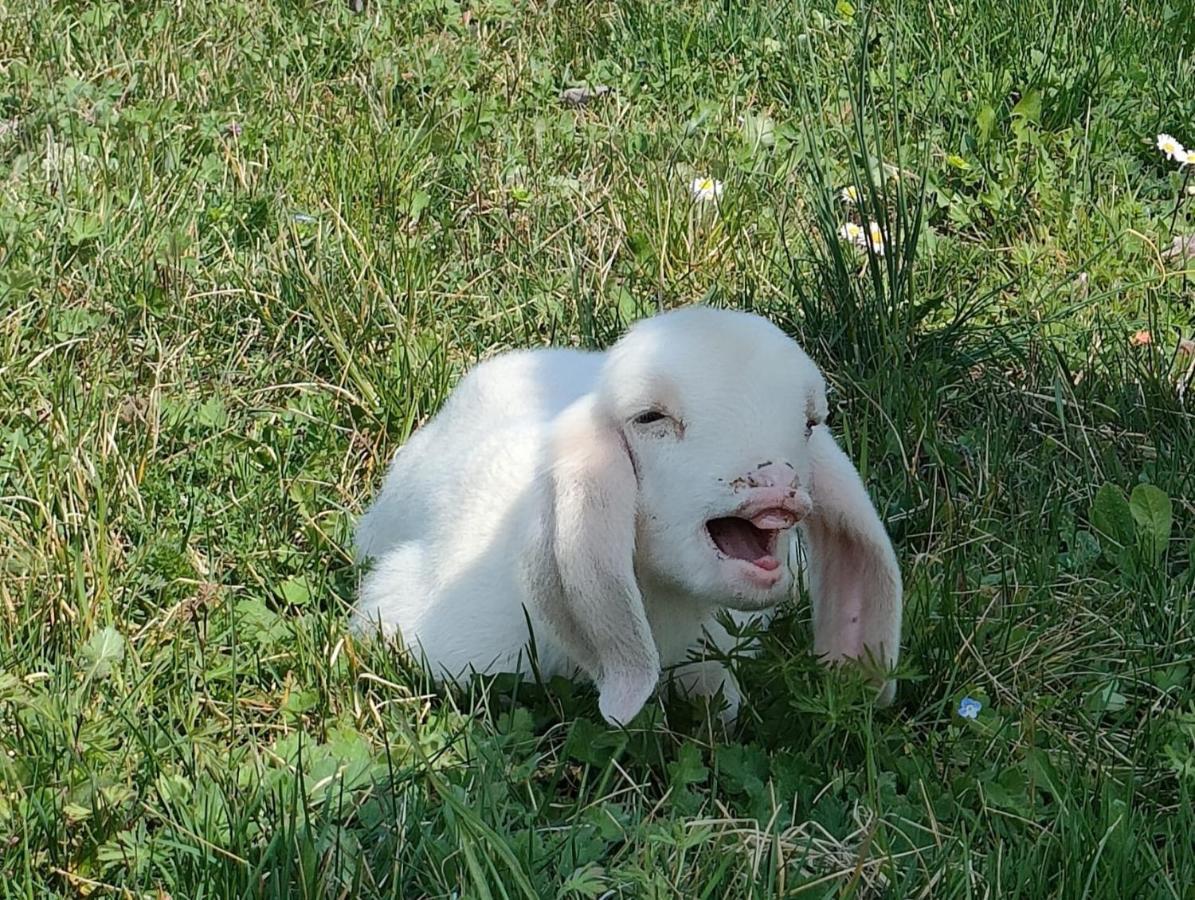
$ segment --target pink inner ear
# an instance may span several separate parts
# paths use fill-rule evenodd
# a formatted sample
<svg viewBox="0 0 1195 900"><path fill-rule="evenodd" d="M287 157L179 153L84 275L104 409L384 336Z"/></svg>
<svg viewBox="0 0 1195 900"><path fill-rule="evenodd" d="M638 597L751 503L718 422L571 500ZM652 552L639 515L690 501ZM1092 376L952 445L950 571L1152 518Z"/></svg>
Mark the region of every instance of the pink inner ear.
<svg viewBox="0 0 1195 900"><path fill-rule="evenodd" d="M864 597L870 567L868 559L859 542L850 539L845 532L830 529L819 523L811 527L813 542L816 548L817 583L818 625L815 635L815 652L832 660L863 657L865 640Z"/></svg>
<svg viewBox="0 0 1195 900"><path fill-rule="evenodd" d="M890 541L853 466L828 434L814 434L815 480L819 488L814 514L805 520L810 594L813 605L814 652L830 663L848 658L888 666L898 659L901 628L902 585L900 573ZM880 699L889 703L895 690L895 683L888 679L881 690Z"/></svg>

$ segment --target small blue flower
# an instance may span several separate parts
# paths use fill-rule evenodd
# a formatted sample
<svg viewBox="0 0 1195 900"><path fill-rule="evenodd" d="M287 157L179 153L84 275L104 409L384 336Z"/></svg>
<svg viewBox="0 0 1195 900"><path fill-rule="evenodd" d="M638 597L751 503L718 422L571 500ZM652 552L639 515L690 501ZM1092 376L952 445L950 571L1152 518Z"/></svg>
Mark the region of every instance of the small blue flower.
<svg viewBox="0 0 1195 900"><path fill-rule="evenodd" d="M968 696L960 701L957 712L960 717L971 719L976 719L982 707L982 702Z"/></svg>

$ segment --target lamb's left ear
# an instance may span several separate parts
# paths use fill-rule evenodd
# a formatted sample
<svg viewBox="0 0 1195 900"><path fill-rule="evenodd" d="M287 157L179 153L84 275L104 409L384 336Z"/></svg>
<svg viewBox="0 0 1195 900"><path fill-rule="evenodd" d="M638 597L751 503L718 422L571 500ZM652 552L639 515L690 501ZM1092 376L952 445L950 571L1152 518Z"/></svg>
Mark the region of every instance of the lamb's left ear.
<svg viewBox="0 0 1195 900"><path fill-rule="evenodd" d="M801 524L807 552L808 585L811 597L815 652L829 662L850 658L865 660L869 657L877 664L890 668L898 660L902 612L902 581L894 550L856 469L825 427L816 427L809 440L813 469L813 511ZM880 688L879 701L886 705L895 697L896 681L888 679Z"/></svg>

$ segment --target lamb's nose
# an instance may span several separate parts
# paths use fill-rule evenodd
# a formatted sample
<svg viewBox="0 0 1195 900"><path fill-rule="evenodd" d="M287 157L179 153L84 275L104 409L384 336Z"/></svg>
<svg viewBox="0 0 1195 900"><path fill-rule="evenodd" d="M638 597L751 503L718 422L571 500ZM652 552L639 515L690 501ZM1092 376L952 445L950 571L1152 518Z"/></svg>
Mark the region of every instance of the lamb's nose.
<svg viewBox="0 0 1195 900"><path fill-rule="evenodd" d="M765 461L759 464L745 476L745 481L749 487L787 488L796 486L797 480L795 471L791 465L785 462Z"/></svg>

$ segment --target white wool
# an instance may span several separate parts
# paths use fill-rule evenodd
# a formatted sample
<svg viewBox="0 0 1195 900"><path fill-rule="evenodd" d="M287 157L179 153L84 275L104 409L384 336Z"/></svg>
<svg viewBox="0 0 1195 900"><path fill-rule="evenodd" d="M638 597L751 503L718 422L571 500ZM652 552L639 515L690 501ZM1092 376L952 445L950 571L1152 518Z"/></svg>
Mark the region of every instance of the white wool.
<svg viewBox="0 0 1195 900"><path fill-rule="evenodd" d="M596 682L602 714L612 722L628 722L652 694L664 669L673 673L683 688L703 695L722 690L734 714L740 690L720 663L695 657L705 635L725 649L731 640L714 618L724 608L742 619L769 613L793 592L790 545L796 533L790 519L801 519L817 652L829 661L871 655L888 666L898 659L901 620L901 579L893 549L856 471L823 424L827 410L824 378L801 348L770 322L748 313L692 307L640 321L607 353L551 349L507 353L480 364L461 381L440 412L398 451L376 500L357 526L357 558L373 562L362 583L354 623L359 632L379 626L424 660L437 676L456 678L472 672L530 671L528 622L533 630L538 669L544 676L581 674ZM713 519L762 511L761 527L778 531L775 569L722 553L705 526ZM896 686L887 681L880 696L890 700Z"/></svg>

